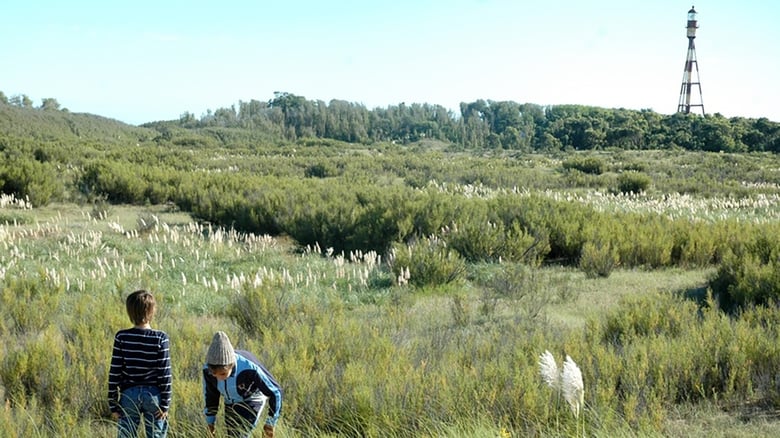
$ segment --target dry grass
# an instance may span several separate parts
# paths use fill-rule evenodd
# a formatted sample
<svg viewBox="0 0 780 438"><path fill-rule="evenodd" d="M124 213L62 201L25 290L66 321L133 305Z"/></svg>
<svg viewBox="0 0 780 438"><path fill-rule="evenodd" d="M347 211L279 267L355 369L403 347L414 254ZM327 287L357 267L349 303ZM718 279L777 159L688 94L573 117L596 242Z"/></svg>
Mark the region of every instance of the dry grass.
<svg viewBox="0 0 780 438"><path fill-rule="evenodd" d="M780 412L759 407L744 405L730 410L726 410L707 404L700 404L695 406L680 407L666 422L664 433L666 437L739 438L766 437L775 437L780 436Z"/></svg>
<svg viewBox="0 0 780 438"><path fill-rule="evenodd" d="M622 298L640 293L649 294L666 291L684 291L691 295L695 295L705 286L709 277L714 271L710 269L685 270L675 269L649 271L633 270L616 270L607 278L587 279L583 273L563 268L551 268L551 272L558 276L570 275L577 290L573 300L559 303L552 303L548 308L548 315L551 321L572 328L582 327L589 318L595 318L617 307Z"/></svg>

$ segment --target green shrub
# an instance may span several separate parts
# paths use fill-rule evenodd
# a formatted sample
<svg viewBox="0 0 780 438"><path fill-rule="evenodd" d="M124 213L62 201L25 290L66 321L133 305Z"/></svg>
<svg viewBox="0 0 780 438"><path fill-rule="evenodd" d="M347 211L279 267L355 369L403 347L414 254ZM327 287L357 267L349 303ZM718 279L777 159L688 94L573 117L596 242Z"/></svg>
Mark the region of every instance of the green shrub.
<svg viewBox="0 0 780 438"><path fill-rule="evenodd" d="M622 172L618 177L617 186L617 191L620 193L632 193L637 194L645 192L652 182L651 178L645 174L633 171Z"/></svg>
<svg viewBox="0 0 780 438"><path fill-rule="evenodd" d="M586 174L599 175L605 171L606 165L599 157L582 157L578 156L578 157L569 158L562 163L563 168L567 170L577 170Z"/></svg>
<svg viewBox="0 0 780 438"><path fill-rule="evenodd" d="M28 216L23 214L16 211L8 211L0 210L0 224L16 224L20 225L23 224L30 223L32 219Z"/></svg>
<svg viewBox="0 0 780 438"><path fill-rule="evenodd" d="M592 352L599 361L611 361L617 359L623 362L621 368L599 373L604 377L618 378L613 384L606 381L594 382L594 386L613 388L610 398L620 400L623 413L632 417L639 414L638 420L648 413L648 407L654 405L658 408L671 403L693 403L707 399L721 401L770 398L777 397L775 366L770 362L777 359L780 351L776 344L776 331L765 337L767 325L776 319L765 308L746 309L742 318L731 318L720 311L710 295L703 306L672 293L635 296L621 303L620 307L598 323L598 328L588 333L585 337L600 339L602 344ZM602 345L616 354L611 358L602 354ZM603 362L596 365L605 371Z"/></svg>
<svg viewBox="0 0 780 438"><path fill-rule="evenodd" d="M294 315L298 310L293 308L295 303L288 290L277 284L268 283L257 287L245 286L241 292L233 297L226 313L237 325L249 335L262 340L264 336L273 335L278 328L289 322L285 315Z"/></svg>
<svg viewBox="0 0 780 438"><path fill-rule="evenodd" d="M449 248L443 240L435 237L426 237L408 245L400 244L394 244L391 252L390 263L392 271L396 279L404 279L414 286L441 285L458 281L464 277L465 271L465 263L458 253ZM405 273L408 273L408 278L405 278Z"/></svg>
<svg viewBox="0 0 780 438"><path fill-rule="evenodd" d="M549 240L546 233L537 234L533 235L521 226L519 222L515 221L509 226L504 235L504 239L498 253L502 260L512 262L518 262L526 264L530 266L538 266L543 262L550 250Z"/></svg>
<svg viewBox="0 0 780 438"><path fill-rule="evenodd" d="M671 338L675 338L683 334L686 329L686 324L696 315L690 313L694 307L694 303L685 301L672 294L663 294L655 297L639 296L626 299L621 303L619 309L609 314L604 320L600 337L603 342L616 346L627 345L638 339L650 336L665 336Z"/></svg>
<svg viewBox="0 0 780 438"><path fill-rule="evenodd" d="M719 247L725 246L726 242L718 238L719 234L713 226L699 222L692 222L684 223L680 221L675 221L673 225L674 235L674 245L671 255L671 262L684 268L697 267L705 267L715 263L719 251Z"/></svg>
<svg viewBox="0 0 780 438"><path fill-rule="evenodd" d="M646 164L641 162L629 162L624 164L623 169L625 171L629 171L644 172L646 169Z"/></svg>
<svg viewBox="0 0 780 438"><path fill-rule="evenodd" d="M777 306L780 302L780 260L776 256L769 260L762 260L760 256L750 253L737 256L732 253L725 258L710 282L710 286L718 299L722 308L727 311L734 312L755 306Z"/></svg>
<svg viewBox="0 0 780 438"><path fill-rule="evenodd" d="M29 338L20 345L14 346L0 364L0 381L6 389L6 398L14 403L23 404L28 400L35 399L46 405L64 401L68 398L70 389L69 372L69 367L61 350L64 342L58 329L52 326L39 335Z"/></svg>
<svg viewBox="0 0 780 438"><path fill-rule="evenodd" d="M537 324L546 318L545 309L556 297L561 297L567 294L565 285L555 284L536 267L519 264L505 264L501 271L484 283L479 308L481 314L486 317L491 318L495 316L499 302L503 302L512 308L516 314L516 321L528 327L532 324Z"/></svg>
<svg viewBox="0 0 780 438"><path fill-rule="evenodd" d="M612 272L619 264L619 258L618 251L612 247L610 243L600 243L588 242L583 245L582 253L579 260L579 267L585 274L587 278L605 277L609 277Z"/></svg>
<svg viewBox="0 0 780 438"><path fill-rule="evenodd" d="M324 178L336 175L336 170L333 166L328 164L319 163L307 166L304 172L304 176L308 178Z"/></svg>
<svg viewBox="0 0 780 438"><path fill-rule="evenodd" d="M536 237L527 232L516 219L507 226L498 218L491 218L488 213L489 205L481 202L481 211L461 215L460 221L444 229L443 236L449 247L456 251L468 262L493 261L525 262L534 265L540 263L549 251L549 244L546 237Z"/></svg>
<svg viewBox="0 0 780 438"><path fill-rule="evenodd" d="M13 194L20 199L28 198L34 207L44 206L53 201L62 199L64 191L63 184L58 178L55 165L24 158L20 158L6 162L4 166L0 166L0 182L4 182L0 188L0 192Z"/></svg>
<svg viewBox="0 0 780 438"><path fill-rule="evenodd" d="M657 215L648 215L628 214L619 216L617 220L611 221L607 220L602 223L600 231L610 238L614 248L618 249L619 259L622 265L629 267L659 268L670 266L672 262L672 254L675 248L675 240L674 223L665 217Z"/></svg>
<svg viewBox="0 0 780 438"><path fill-rule="evenodd" d="M445 232L444 237L449 247L454 250L466 260L471 262L480 261L498 261L503 243L506 239L506 234L502 223L491 222L484 218L484 222L480 221L472 221L465 217L462 222L453 225Z"/></svg>
<svg viewBox="0 0 780 438"><path fill-rule="evenodd" d="M33 276L17 278L6 278L0 285L0 318L4 322L0 323L0 328L7 327L0 332L6 331L17 336L23 336L29 334L35 334L49 326L54 316L58 314L62 290L46 281L47 274L41 270L37 277Z"/></svg>
<svg viewBox="0 0 780 438"><path fill-rule="evenodd" d="M141 167L127 163L103 161L96 161L86 165L79 182L83 194L89 198L104 195L107 200L113 203L126 203L137 204L143 202L146 183L138 171Z"/></svg>

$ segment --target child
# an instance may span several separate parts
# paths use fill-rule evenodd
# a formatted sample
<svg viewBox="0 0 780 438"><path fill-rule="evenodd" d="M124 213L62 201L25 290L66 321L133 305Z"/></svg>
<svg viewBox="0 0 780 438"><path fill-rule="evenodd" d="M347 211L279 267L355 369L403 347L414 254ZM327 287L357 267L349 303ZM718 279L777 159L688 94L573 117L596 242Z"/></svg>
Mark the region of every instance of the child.
<svg viewBox="0 0 780 438"><path fill-rule="evenodd" d="M219 406L220 397L224 397L225 407L225 421L228 437L249 437L257 425L262 410L267 400L269 406L267 418L263 427L263 438L274 438L274 427L280 416L282 401L282 391L275 379L253 354L242 350L235 351L227 335L220 330L214 336L206 357L206 364L203 369L205 412L208 431L214 437L216 418Z"/></svg>
<svg viewBox="0 0 780 438"><path fill-rule="evenodd" d="M165 332L152 329L150 323L156 312L156 302L152 294L145 290L138 290L129 295L126 300L126 310L134 327L118 331L115 335L108 382L108 400L113 419L118 422L119 438L136 437L142 417L145 424L146 438L165 438L168 430L168 414L172 393L172 376L169 352L169 337Z"/></svg>

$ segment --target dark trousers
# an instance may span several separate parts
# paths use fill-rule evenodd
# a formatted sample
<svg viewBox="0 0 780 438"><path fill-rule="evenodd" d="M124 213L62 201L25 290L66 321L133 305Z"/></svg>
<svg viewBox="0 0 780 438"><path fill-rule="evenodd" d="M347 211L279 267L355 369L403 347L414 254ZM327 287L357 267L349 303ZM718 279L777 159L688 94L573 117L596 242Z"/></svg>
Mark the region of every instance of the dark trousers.
<svg viewBox="0 0 780 438"><path fill-rule="evenodd" d="M225 420L227 435L232 438L243 438L250 437L258 422L261 409L257 410L248 404L244 403L225 404Z"/></svg>

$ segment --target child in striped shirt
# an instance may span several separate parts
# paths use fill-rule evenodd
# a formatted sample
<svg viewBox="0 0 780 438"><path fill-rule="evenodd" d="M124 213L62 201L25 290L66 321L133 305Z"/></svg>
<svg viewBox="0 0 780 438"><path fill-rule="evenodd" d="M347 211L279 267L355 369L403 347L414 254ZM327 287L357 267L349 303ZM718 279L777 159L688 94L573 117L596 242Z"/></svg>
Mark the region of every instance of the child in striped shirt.
<svg viewBox="0 0 780 438"><path fill-rule="evenodd" d="M127 313L134 327L117 331L114 341L108 381L108 400L113 419L118 422L119 438L137 437L138 429L143 418L147 438L165 438L168 430L168 413L170 406L172 391L172 376L169 351L169 336L163 331L152 329L150 323L156 312L156 302L152 294L145 290L138 290L129 295L126 300Z"/></svg>

